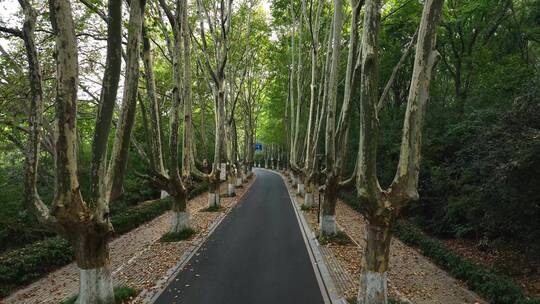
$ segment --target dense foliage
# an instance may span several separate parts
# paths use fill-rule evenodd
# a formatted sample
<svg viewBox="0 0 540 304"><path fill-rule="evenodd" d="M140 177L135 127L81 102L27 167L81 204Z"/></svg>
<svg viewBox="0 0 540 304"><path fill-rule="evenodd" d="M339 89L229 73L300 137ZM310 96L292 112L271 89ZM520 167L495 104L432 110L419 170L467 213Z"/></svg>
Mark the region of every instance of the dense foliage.
<svg viewBox="0 0 540 304"><path fill-rule="evenodd" d="M539 97L540 75L539 71L540 5L539 1L498 1L446 1L437 43L441 58L437 66L429 104L424 135L420 179L420 201L407 211L407 215L422 227L441 237L463 237L486 241L491 245L520 243L520 249L527 250L534 246L537 253L540 236L540 197L538 193L540 152ZM380 177L386 187L393 179L398 156L410 75L412 70L412 57L410 54L397 74L384 107L379 116L381 128L378 163ZM392 0L383 8L379 83L381 92L419 24L421 5L418 1ZM283 111L287 97L287 68L290 55L286 38L274 47L282 51L273 53L271 81L268 87L269 102L265 106L265 115L271 117L259 132L262 139L275 139L287 144L274 134L286 133ZM353 110L346 171L351 172L356 160L358 137L358 95L353 96ZM287 2L278 1L273 8L275 26L279 28L291 22L279 14L285 13ZM321 142L320 153L324 150ZM304 64L309 65L307 57ZM341 72L345 65L342 61Z"/></svg>

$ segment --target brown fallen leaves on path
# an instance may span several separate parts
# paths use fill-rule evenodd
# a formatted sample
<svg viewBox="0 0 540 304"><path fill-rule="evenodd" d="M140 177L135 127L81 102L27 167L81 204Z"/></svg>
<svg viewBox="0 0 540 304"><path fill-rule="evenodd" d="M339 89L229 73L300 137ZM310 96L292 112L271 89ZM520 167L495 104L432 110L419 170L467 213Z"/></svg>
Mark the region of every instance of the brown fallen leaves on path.
<svg viewBox="0 0 540 304"><path fill-rule="evenodd" d="M415 249L406 245L397 239L392 238L390 254L389 287L390 297L407 299L416 304L464 304L487 303L473 292L467 289L461 281L455 279L443 270L439 268ZM330 249L333 255L323 254L328 264L335 265L337 263L340 267L328 267L330 272L335 271L347 271L348 275L330 274L334 277L352 278L353 282L338 282L336 287L343 297L347 298L356 297L358 288L365 234L365 220L362 215L351 208L339 199L336 207L336 218L339 229L347 234L355 243L350 245L338 245L332 244L320 245ZM302 212L313 231L317 234L318 229L316 208L306 211ZM303 197L295 196L297 205L303 204ZM287 182L292 195L297 192ZM315 195L315 206L318 206L318 196ZM337 259L328 263L328 259Z"/></svg>
<svg viewBox="0 0 540 304"><path fill-rule="evenodd" d="M112 272L115 286L127 286L141 291L154 288L156 281L164 276L170 268L174 267L187 249L195 239L205 237L208 233L208 229L214 221L236 204L239 199L255 180L255 175L244 187L237 189L237 196L229 198L221 197L222 209L218 212L206 212L202 211L207 207L207 192L199 195L188 202L188 209L191 215L191 222L197 233L195 237L190 240L177 242L163 243L158 241L162 235L169 230L171 219L171 211L167 212L162 215L115 239L110 243ZM0 303L15 303L56 304L77 293L79 285L79 273L74 262L53 272L33 283L17 291L1 301ZM221 193L226 193L227 183L221 185Z"/></svg>

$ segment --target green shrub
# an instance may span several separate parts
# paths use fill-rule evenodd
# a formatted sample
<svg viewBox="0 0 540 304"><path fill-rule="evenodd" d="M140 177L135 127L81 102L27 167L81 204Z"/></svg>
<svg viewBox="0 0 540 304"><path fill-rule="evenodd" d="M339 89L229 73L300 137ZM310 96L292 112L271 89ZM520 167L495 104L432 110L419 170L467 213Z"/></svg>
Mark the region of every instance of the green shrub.
<svg viewBox="0 0 540 304"><path fill-rule="evenodd" d="M304 204L301 205L301 210L304 211L309 211L313 208Z"/></svg>
<svg viewBox="0 0 540 304"><path fill-rule="evenodd" d="M189 228L177 233L171 232L169 232L163 235L160 239L161 242L176 242L185 240L189 239L197 233L194 229Z"/></svg>
<svg viewBox="0 0 540 304"><path fill-rule="evenodd" d="M144 223L149 221L162 214L166 211L170 209L171 200L170 197L156 201L143 203L141 205L126 209L123 213L111 217L111 221L115 230L116 234L122 234L127 232L139 226Z"/></svg>
<svg viewBox="0 0 540 304"><path fill-rule="evenodd" d="M116 287L114 288L114 292L115 304L119 304L127 302L138 294L138 290L128 287ZM75 304L77 299L77 295L76 295L66 300L61 302L60 304Z"/></svg>
<svg viewBox="0 0 540 304"><path fill-rule="evenodd" d="M218 206L214 205L215 206L206 207L208 208L203 209L203 212L220 212L223 208L222 206Z"/></svg>
<svg viewBox="0 0 540 304"><path fill-rule="evenodd" d="M0 256L0 297L7 296L11 290L17 287L28 283L57 268L65 265L71 262L73 258L73 253L67 241L57 237L36 242L24 247L7 252Z"/></svg>
<svg viewBox="0 0 540 304"><path fill-rule="evenodd" d="M347 234L342 231L338 231L338 232L332 235L328 235L320 234L316 237L321 245L331 244L342 245L349 245L354 243L352 241Z"/></svg>

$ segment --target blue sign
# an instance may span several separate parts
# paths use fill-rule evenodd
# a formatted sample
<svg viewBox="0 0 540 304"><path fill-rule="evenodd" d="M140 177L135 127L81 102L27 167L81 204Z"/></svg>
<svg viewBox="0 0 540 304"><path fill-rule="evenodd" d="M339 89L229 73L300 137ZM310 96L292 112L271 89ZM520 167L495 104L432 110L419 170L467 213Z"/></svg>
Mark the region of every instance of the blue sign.
<svg viewBox="0 0 540 304"><path fill-rule="evenodd" d="M262 144L256 143L255 146L255 150L257 151L261 151L263 147L262 148Z"/></svg>

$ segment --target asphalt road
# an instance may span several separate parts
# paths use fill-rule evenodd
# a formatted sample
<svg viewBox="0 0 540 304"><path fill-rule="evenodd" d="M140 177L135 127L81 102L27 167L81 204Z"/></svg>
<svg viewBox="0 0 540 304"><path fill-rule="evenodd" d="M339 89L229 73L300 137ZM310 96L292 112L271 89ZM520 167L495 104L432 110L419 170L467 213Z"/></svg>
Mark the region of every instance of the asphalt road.
<svg viewBox="0 0 540 304"><path fill-rule="evenodd" d="M251 188L218 227L198 252L159 297L155 303L164 304L180 303L199 304L318 304L324 303L306 247L286 188L280 176L263 170L256 170L257 178Z"/></svg>

